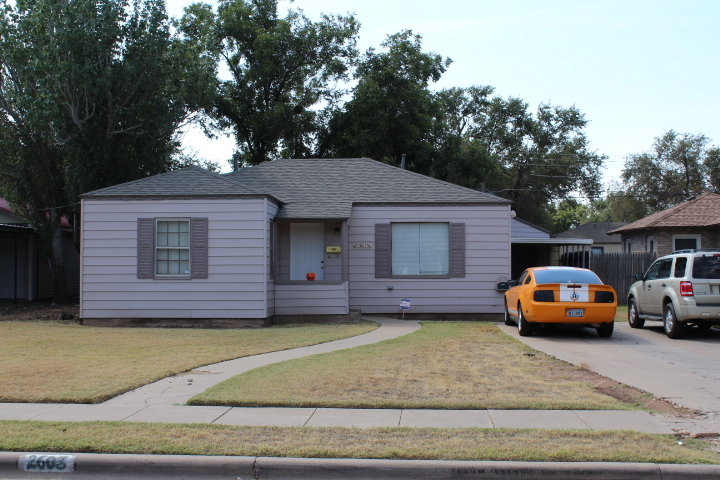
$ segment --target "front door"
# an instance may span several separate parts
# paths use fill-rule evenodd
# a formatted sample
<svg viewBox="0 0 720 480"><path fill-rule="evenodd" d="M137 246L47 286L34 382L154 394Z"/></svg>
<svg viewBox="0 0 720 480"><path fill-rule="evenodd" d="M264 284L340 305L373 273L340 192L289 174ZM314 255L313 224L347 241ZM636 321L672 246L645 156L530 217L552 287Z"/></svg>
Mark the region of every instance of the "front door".
<svg viewBox="0 0 720 480"><path fill-rule="evenodd" d="M324 280L324 224L320 223L290 223L290 280L307 280L307 273L315 273L315 280Z"/></svg>

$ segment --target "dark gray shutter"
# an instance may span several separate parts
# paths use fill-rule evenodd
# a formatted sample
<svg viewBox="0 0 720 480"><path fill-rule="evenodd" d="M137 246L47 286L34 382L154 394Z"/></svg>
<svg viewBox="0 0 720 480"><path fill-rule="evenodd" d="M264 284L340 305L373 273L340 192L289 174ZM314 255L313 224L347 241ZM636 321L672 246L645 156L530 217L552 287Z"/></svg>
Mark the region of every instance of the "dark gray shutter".
<svg viewBox="0 0 720 480"><path fill-rule="evenodd" d="M141 218L137 220L137 279L150 279L154 278L154 264L155 234L154 230L155 222L153 218Z"/></svg>
<svg viewBox="0 0 720 480"><path fill-rule="evenodd" d="M391 224L375 224L375 278L389 278L392 272L391 267L390 249L391 243Z"/></svg>
<svg viewBox="0 0 720 480"><path fill-rule="evenodd" d="M208 278L208 218L191 218L191 242L190 246L191 264L191 278Z"/></svg>
<svg viewBox="0 0 720 480"><path fill-rule="evenodd" d="M450 229L450 269L449 276L452 278L461 278L465 277L465 224L461 223L452 223L449 225Z"/></svg>

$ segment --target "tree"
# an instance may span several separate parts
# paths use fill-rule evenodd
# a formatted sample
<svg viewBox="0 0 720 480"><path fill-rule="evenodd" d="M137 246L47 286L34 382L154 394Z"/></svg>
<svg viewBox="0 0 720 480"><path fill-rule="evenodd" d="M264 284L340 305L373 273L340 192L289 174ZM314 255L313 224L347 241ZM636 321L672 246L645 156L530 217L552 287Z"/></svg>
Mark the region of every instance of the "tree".
<svg viewBox="0 0 720 480"><path fill-rule="evenodd" d="M552 214L559 202L570 200L579 193L592 198L598 196L600 189L600 169L605 157L589 150L584 128L587 122L581 112L574 107L567 108L541 104L535 115L530 112L526 103L516 98L491 97L494 89L488 86L477 86L466 89L450 89L439 94L444 106L444 123L451 126L444 136L461 136L461 145L482 153L471 159L460 156L443 159L448 179L473 188L477 188L477 178L484 176L486 187L498 194L513 201L513 207L522 218L550 229L553 223Z"/></svg>
<svg viewBox="0 0 720 480"><path fill-rule="evenodd" d="M0 186L2 193L38 231L41 256L47 259L53 280L55 301L64 301L66 294L60 221L64 215L71 222L79 218L78 195L84 192L159 173L173 168L178 147L174 131L210 98L212 75L207 75L208 63L191 43L178 41L171 36L163 2L159 0L136 0L132 5L120 0L19 0L14 2L3 0L0 28Z"/></svg>
<svg viewBox="0 0 720 480"><path fill-rule="evenodd" d="M319 140L318 156L351 157L367 157L398 166L402 154L407 154L408 168L418 173L432 174L433 134L436 119L440 113L439 105L429 87L429 83L439 80L451 61L437 54L422 52L422 37L407 30L388 36L381 46L386 50L380 53L370 48L361 59L355 77L358 82L349 101L330 120L327 133Z"/></svg>
<svg viewBox="0 0 720 480"><path fill-rule="evenodd" d="M221 82L214 106L208 113L217 128L233 130L241 160L249 164L257 164L277 157L282 153L291 157L309 156L314 138L317 134L318 108L325 102L332 102L340 93L333 88L334 82L346 79L348 69L357 56L355 45L359 25L352 16L324 16L320 22L312 22L299 11L290 11L284 19L278 16L278 0L223 0L215 15L209 5L195 4L188 8L180 26L183 33L206 47L208 53L215 55L229 71L231 79Z"/></svg>
<svg viewBox="0 0 720 480"><path fill-rule="evenodd" d="M671 130L655 139L652 151L631 155L626 159L623 174L624 187L627 193L636 196L647 205L648 213L655 213L677 204L688 198L718 186L720 155L719 147L709 147L710 140L705 135L681 134Z"/></svg>

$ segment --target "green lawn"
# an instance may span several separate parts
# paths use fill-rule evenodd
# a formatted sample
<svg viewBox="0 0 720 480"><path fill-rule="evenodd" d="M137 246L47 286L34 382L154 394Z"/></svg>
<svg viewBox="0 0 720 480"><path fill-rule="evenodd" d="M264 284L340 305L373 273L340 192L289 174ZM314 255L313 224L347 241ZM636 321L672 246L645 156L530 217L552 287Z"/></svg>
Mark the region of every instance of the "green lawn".
<svg viewBox="0 0 720 480"><path fill-rule="evenodd" d="M237 329L109 328L91 327L48 321L0 322L0 402L97 403L156 380L219 361L322 343L365 333L378 327L378 323L368 322L344 324L312 324L277 326L259 329Z"/></svg>
<svg viewBox="0 0 720 480"><path fill-rule="evenodd" d="M278 363L253 370L228 380L191 399L190 404L201 405L380 408L501 409L629 409L634 407L595 390L591 384L577 379L578 368L536 351L500 331L495 324L476 322L423 322L423 328L409 335L371 345Z"/></svg>

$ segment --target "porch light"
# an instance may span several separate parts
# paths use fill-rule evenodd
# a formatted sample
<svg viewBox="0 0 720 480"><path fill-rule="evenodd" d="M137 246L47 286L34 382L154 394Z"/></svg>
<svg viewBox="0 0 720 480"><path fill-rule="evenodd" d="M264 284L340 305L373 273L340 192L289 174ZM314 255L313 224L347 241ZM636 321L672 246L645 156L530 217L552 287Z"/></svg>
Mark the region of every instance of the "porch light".
<svg viewBox="0 0 720 480"><path fill-rule="evenodd" d="M339 236L340 234L340 228L338 227L337 226L334 230L334 234L335 236Z"/></svg>

